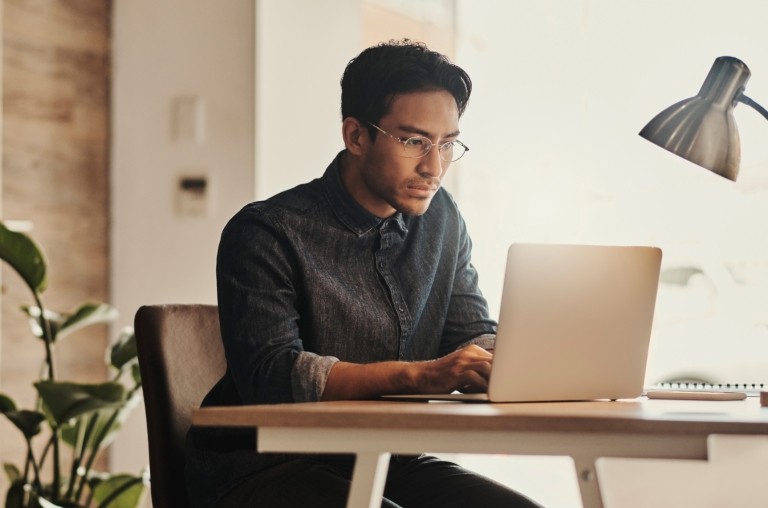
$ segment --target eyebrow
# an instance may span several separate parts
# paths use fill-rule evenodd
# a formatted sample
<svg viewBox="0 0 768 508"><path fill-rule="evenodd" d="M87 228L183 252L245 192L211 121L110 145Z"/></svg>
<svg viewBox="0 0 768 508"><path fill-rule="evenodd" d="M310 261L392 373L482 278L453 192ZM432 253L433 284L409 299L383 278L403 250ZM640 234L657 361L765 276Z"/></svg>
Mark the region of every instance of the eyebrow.
<svg viewBox="0 0 768 508"><path fill-rule="evenodd" d="M398 129L406 132L411 133L417 134L431 139L431 133L428 132L413 126L405 125L399 125ZM461 131L457 130L441 137L446 138L457 137Z"/></svg>

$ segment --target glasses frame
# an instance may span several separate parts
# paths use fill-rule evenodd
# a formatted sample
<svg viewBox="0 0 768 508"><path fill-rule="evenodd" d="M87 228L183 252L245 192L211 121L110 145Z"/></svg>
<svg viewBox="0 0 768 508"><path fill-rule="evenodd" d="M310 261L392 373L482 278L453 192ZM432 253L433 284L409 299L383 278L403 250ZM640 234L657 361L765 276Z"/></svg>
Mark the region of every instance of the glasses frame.
<svg viewBox="0 0 768 508"><path fill-rule="evenodd" d="M398 137L384 130L370 121L365 121L372 127L401 144L405 153L404 157L409 158L420 158L424 157L430 153L433 147L437 146L440 159L444 162L455 162L462 158L469 150L469 147L459 140L449 141L438 145L432 142L429 138L420 135L412 136L405 138ZM412 156L407 154L408 144L410 140L422 140L423 146L427 147L421 155ZM459 145L463 148L463 152L456 158L447 160L443 157L445 147L450 146L454 146Z"/></svg>

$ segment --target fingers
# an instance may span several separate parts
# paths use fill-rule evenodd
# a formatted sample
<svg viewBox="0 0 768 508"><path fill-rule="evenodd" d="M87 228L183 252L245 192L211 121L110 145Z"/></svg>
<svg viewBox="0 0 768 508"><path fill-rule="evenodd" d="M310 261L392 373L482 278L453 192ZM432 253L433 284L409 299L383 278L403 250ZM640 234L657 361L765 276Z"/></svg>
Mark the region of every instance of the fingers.
<svg viewBox="0 0 768 508"><path fill-rule="evenodd" d="M453 357L454 361L459 364L476 365L485 364L489 372L493 358L493 354L478 346L474 345L470 345L447 356L446 358Z"/></svg>
<svg viewBox="0 0 768 508"><path fill-rule="evenodd" d="M471 345L435 360L418 363L417 390L426 393L448 393L454 390L459 390L465 392L481 392L486 391L492 363L493 355L479 346Z"/></svg>
<svg viewBox="0 0 768 508"><path fill-rule="evenodd" d="M488 385L488 375L483 375L480 371L468 370L463 373L458 380L458 384L455 389L464 393L481 393L487 391Z"/></svg>
<svg viewBox="0 0 768 508"><path fill-rule="evenodd" d="M479 392L486 391L491 369L493 355L487 351L477 346L471 345L450 355L452 362L450 371L450 375L453 379L454 386L459 390L465 392Z"/></svg>
<svg viewBox="0 0 768 508"><path fill-rule="evenodd" d="M487 360L493 360L493 352L482 348L475 344L471 344L463 348L457 350L452 353L469 358L475 358Z"/></svg>
<svg viewBox="0 0 768 508"><path fill-rule="evenodd" d="M464 365L464 370L460 372L458 377L463 392L463 388L467 386L477 390L485 390L490 376L491 368L491 363L488 361L477 361Z"/></svg>

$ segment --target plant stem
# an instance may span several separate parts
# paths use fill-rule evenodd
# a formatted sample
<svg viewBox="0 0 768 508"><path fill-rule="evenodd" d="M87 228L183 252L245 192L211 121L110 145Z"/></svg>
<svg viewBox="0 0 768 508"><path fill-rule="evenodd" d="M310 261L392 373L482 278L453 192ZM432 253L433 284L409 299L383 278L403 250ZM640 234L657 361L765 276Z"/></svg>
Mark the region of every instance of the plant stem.
<svg viewBox="0 0 768 508"><path fill-rule="evenodd" d="M106 424L104 425L94 441L91 452L86 463L84 471L81 477L77 492L74 499L78 501L81 497L94 462L98 454L100 446L106 436L116 420L119 414L119 409L114 410Z"/></svg>
<svg viewBox="0 0 768 508"><path fill-rule="evenodd" d="M88 416L88 422L83 431L81 433L82 425L82 420L78 420L78 441L73 448L73 454L75 455L72 460L70 479L65 499L72 499L72 495L74 491L75 483L78 475L78 471L81 465L86 452L87 446L96 424L97 420L97 414Z"/></svg>
<svg viewBox="0 0 768 508"><path fill-rule="evenodd" d="M28 469L31 464L33 470L34 476L33 482L36 488L42 490L42 484L41 484L39 468L34 458L32 450L32 446L31 439L25 438L27 445L27 463L25 468L24 483L28 483Z"/></svg>
<svg viewBox="0 0 768 508"><path fill-rule="evenodd" d="M40 313L39 320L45 345L46 355L46 361L48 368L48 379L52 381L55 379L55 374L54 361L52 349L53 338L49 321L45 317L45 310L42 304L42 302L37 292L33 292L33 295Z"/></svg>
<svg viewBox="0 0 768 508"><path fill-rule="evenodd" d="M85 484L86 483L102 442L106 437L120 413L121 409L116 409L111 415L108 421L103 427L101 431L94 441L92 449L93 450L86 464L84 472L81 479L75 499L79 501L82 495ZM136 392L141 388L141 384L136 384L128 393L125 400L127 404L133 397Z"/></svg>
<svg viewBox="0 0 768 508"><path fill-rule="evenodd" d="M135 485L142 482L142 478L132 478L116 489L99 504L96 508L106 508L109 504L118 499L121 494L129 489Z"/></svg>
<svg viewBox="0 0 768 508"><path fill-rule="evenodd" d="M52 436L47 442L41 454L41 457L39 463L41 467L44 463L46 459L48 453L52 445Z"/></svg>
<svg viewBox="0 0 768 508"><path fill-rule="evenodd" d="M40 312L40 324L42 329L46 353L46 361L48 365L48 379L54 382L55 378L54 360L52 350L53 338L49 321L45 317L45 311L40 298L37 292L33 290L33 295ZM60 467L60 449L58 435L58 427L52 428L53 462L53 502L59 501L60 493L61 474Z"/></svg>
<svg viewBox="0 0 768 508"><path fill-rule="evenodd" d="M52 500L55 503L59 501L61 493L60 494L61 481L60 458L60 449L58 436L59 428L60 427L51 425L52 434L53 456L53 463Z"/></svg>

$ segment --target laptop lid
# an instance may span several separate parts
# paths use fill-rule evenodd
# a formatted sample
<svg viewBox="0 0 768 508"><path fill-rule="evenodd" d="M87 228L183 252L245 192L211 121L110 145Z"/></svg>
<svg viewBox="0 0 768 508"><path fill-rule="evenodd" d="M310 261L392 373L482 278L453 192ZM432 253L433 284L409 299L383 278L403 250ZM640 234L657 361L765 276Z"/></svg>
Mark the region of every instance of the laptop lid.
<svg viewBox="0 0 768 508"><path fill-rule="evenodd" d="M444 400L470 402L508 402L553 401L633 398L642 394L662 256L661 250L656 247L517 243L509 246L492 369L487 393L471 393L389 395L382 398L401 400Z"/></svg>
<svg viewBox="0 0 768 508"><path fill-rule="evenodd" d="M589 245L521 244L509 246L494 358L487 397L493 402L579 400L633 398L642 394L661 263L661 250L655 247Z"/></svg>

